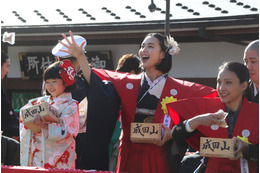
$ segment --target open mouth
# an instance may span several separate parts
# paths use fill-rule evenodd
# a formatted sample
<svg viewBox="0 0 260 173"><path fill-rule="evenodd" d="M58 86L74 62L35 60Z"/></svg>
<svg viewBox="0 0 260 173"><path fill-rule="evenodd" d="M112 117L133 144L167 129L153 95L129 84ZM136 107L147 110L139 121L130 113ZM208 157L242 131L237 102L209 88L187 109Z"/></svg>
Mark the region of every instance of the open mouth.
<svg viewBox="0 0 260 173"><path fill-rule="evenodd" d="M144 61L146 61L150 58L147 56L143 56L142 59Z"/></svg>

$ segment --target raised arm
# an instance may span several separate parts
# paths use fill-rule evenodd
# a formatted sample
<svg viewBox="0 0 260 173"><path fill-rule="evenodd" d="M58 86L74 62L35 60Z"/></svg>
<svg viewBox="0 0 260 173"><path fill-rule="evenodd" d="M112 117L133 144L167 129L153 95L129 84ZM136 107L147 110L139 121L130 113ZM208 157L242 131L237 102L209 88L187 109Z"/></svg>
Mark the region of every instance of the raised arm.
<svg viewBox="0 0 260 173"><path fill-rule="evenodd" d="M90 80L91 70L87 59L85 55L83 50L83 46L85 43L85 41L83 41L80 45L80 46L76 43L74 37L73 38L73 34L70 30L69 33L70 37L71 35L71 42L64 33L62 35L66 41L67 41L68 45L64 43L59 40L59 44L60 42L65 48L66 46L67 50L64 50L60 49L60 51L68 53L74 57L77 58L78 61L82 70L83 74L85 78L88 83L89 84L90 84Z"/></svg>

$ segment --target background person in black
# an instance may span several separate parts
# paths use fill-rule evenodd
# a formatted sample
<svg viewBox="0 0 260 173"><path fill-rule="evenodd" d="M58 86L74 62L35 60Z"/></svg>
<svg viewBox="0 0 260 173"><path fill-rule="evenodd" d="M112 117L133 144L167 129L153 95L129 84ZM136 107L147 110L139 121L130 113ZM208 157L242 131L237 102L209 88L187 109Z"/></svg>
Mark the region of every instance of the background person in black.
<svg viewBox="0 0 260 173"><path fill-rule="evenodd" d="M2 84L1 89L1 131L3 131L3 135L6 136L10 137L19 141L19 120L17 115L12 107L11 102L10 102L5 94L5 92L3 86L3 82ZM1 51L1 73L2 81L9 71L10 61L10 60L7 54L3 51Z"/></svg>
<svg viewBox="0 0 260 173"><path fill-rule="evenodd" d="M79 74L77 79L75 78L78 85L78 89L72 94L72 98L80 102L83 98L87 97L87 100L93 100L90 102L88 102L87 111L86 131L78 134L76 138L76 154L77 152L76 167L77 169L96 170L109 170L109 144L114 131L114 129L119 112L120 106L120 100L116 90L114 89L113 84L109 81L103 81L107 87L102 88L94 86L93 85L89 86L82 74L80 78ZM56 52L52 51L53 55L63 58L65 57L71 60L73 65L77 71L78 60L74 61L69 54L64 54L64 52L58 51ZM81 44L84 38L79 36L75 40L77 44ZM60 48L55 50L57 50L65 48L58 43L53 49L54 51L56 46ZM106 98L103 97L105 92ZM63 39L62 42L67 43ZM95 93L91 92L95 89ZM98 105L91 103L99 103ZM102 109L100 109L100 105L102 105ZM115 92L111 92L112 89Z"/></svg>
<svg viewBox="0 0 260 173"><path fill-rule="evenodd" d="M249 85L251 89L252 93L252 100L249 100L256 103L259 103L259 40L254 40L256 41L253 41L245 48L243 60L245 65L246 65L250 73L250 81Z"/></svg>
<svg viewBox="0 0 260 173"><path fill-rule="evenodd" d="M80 68L79 62L78 61L75 57L71 56L70 57L62 58L63 59L69 59L74 67L77 73L75 77L75 81L77 88L70 94L72 94L72 98L78 101L79 102L80 120L80 125L79 132L76 138L76 150L77 158L81 158L81 153L82 155L81 148L85 146L82 145L83 142L84 144L84 137L80 137L85 135L81 133L86 133L86 129L87 111L87 106L88 102L86 97L87 95L87 87L85 79ZM79 160L80 159L76 159L76 168L78 168Z"/></svg>
<svg viewBox="0 0 260 173"><path fill-rule="evenodd" d="M13 165L19 166L20 164L20 143L18 141L13 139L6 136L2 136L1 139L1 165L6 165L15 166Z"/></svg>
<svg viewBox="0 0 260 173"><path fill-rule="evenodd" d="M120 100L117 92L110 81L103 81L107 87L102 88L98 87L92 85L88 86L87 93L88 104L87 113L87 128L86 133L79 133L76 139L76 149L77 153L76 168L79 169L84 169L91 170L89 169L102 170L109 170L109 144L114 131L115 125L119 114L120 104ZM95 93L91 92L95 89ZM98 78L97 81L102 79ZM105 94L106 98L103 98ZM91 75L94 77L96 75Z"/></svg>
<svg viewBox="0 0 260 173"><path fill-rule="evenodd" d="M87 96L86 91L86 86L87 88L86 84L85 79L81 70L80 67L78 60L74 57L70 56L71 57L63 58L62 57L62 61L64 59L69 59L74 67L77 73L75 77L75 81L77 86L77 89L76 90L72 92L72 98L76 100L80 103L84 98L85 100L86 94Z"/></svg>
<svg viewBox="0 0 260 173"><path fill-rule="evenodd" d="M256 41L253 41L245 48L243 60L249 71L250 75L250 79L249 86L251 90L252 96L252 100L249 101L256 103L259 103L259 40L254 40ZM253 145L246 143L240 139L239 138L235 138L238 145L238 149L237 149L236 153L243 152L244 157L248 160L259 162L259 143L255 145ZM259 166L257 171L259 172Z"/></svg>

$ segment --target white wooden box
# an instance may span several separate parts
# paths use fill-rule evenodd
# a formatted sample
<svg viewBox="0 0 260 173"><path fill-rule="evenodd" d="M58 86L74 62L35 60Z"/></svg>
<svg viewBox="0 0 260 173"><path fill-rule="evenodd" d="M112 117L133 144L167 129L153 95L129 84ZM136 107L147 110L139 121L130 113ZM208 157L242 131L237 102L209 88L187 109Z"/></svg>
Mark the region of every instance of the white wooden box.
<svg viewBox="0 0 260 173"><path fill-rule="evenodd" d="M229 158L233 158L235 157L234 153L235 147L235 140L233 139L219 138L215 138L201 137L200 140L200 155L203 156L210 157Z"/></svg>
<svg viewBox="0 0 260 173"><path fill-rule="evenodd" d="M161 141L162 137L161 135L162 133L162 124L160 123L131 123L131 129L130 140L135 143L151 143Z"/></svg>
<svg viewBox="0 0 260 173"><path fill-rule="evenodd" d="M57 110L48 103L46 102L38 104L37 105L28 107L24 109L21 109L21 117L23 122L25 126L32 130L34 132L40 132L41 130L41 128L33 123L34 117L39 114L42 117L48 122L59 122L59 114Z"/></svg>

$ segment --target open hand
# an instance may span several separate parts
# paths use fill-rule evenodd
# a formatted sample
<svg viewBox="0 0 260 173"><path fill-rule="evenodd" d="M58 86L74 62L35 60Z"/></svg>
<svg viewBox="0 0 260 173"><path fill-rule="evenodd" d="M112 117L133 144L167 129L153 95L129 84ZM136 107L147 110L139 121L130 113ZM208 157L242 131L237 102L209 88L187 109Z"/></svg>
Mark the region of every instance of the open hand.
<svg viewBox="0 0 260 173"><path fill-rule="evenodd" d="M67 44L62 42L62 41L59 40L59 43L63 45L63 46L67 48L67 50L63 50L61 49L58 51L60 51L68 53L74 57L77 58L83 55L84 55L83 47L86 42L87 41L83 41L80 45L80 46L76 43L73 35L72 31L69 31L69 34L71 38L71 42L68 38L63 32L62 34L63 38L67 41Z"/></svg>

